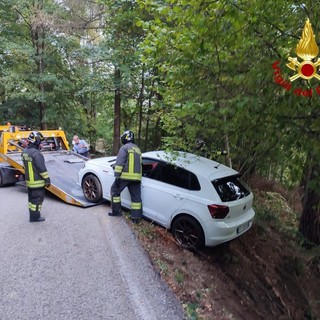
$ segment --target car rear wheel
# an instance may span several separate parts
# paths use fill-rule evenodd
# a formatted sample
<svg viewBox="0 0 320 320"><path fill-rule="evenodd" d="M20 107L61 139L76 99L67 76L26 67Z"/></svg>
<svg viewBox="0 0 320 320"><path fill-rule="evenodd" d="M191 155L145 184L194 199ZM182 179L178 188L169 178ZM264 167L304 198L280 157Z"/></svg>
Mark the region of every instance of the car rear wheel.
<svg viewBox="0 0 320 320"><path fill-rule="evenodd" d="M99 180L95 175L91 174L85 176L82 182L82 188L85 198L89 201L95 203L100 202L102 199L102 188L101 184Z"/></svg>
<svg viewBox="0 0 320 320"><path fill-rule="evenodd" d="M174 237L177 242L183 247L187 249L200 249L204 247L204 234L201 226L197 220L189 216L180 216L173 222L171 230Z"/></svg>

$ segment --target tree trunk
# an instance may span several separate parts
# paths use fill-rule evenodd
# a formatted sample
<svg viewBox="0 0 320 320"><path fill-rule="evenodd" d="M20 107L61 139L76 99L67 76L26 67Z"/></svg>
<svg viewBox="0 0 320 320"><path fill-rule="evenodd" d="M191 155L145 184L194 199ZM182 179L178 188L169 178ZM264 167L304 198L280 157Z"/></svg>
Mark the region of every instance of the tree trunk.
<svg viewBox="0 0 320 320"><path fill-rule="evenodd" d="M311 164L306 172L305 181L306 181L304 194L303 205L303 210L302 215L300 219L299 230L302 234L307 240L316 244L320 246L320 191L319 186L320 176L319 178L320 170L320 163L310 161Z"/></svg>
<svg viewBox="0 0 320 320"><path fill-rule="evenodd" d="M45 86L43 80L43 76L46 68L44 54L45 56L45 44L44 40L46 37L46 32L45 27L41 18L41 14L43 7L43 1L38 1L33 3L34 9L34 21L30 25L30 30L33 46L35 50L35 62L37 66L37 73L40 80L38 85L40 100L38 104L39 106L39 117L40 129L44 130L47 129L46 117L45 112L46 114L45 91Z"/></svg>
<svg viewBox="0 0 320 320"><path fill-rule="evenodd" d="M39 106L39 118L40 128L43 130L47 129L47 124L45 120L45 110L46 108L44 100L45 92L43 80L43 76L45 67L44 58L44 46L43 39L40 38L45 36L43 35L39 36L39 32L35 31L33 35L33 39L36 52L36 61L38 77L40 80L40 82L38 86L41 99L38 104Z"/></svg>
<svg viewBox="0 0 320 320"><path fill-rule="evenodd" d="M120 147L120 124L121 104L121 97L120 84L121 76L120 69L116 69L115 72L115 84L116 84L115 89L115 93L114 114L114 129L113 150L113 155L117 155L118 151Z"/></svg>
<svg viewBox="0 0 320 320"><path fill-rule="evenodd" d="M152 84L148 99L147 120L146 118L145 134L144 147L144 151L150 150L149 149L149 130L150 118L152 111L151 112L152 106L152 99L155 93L154 92L154 87L155 81L153 78L152 83Z"/></svg>
<svg viewBox="0 0 320 320"><path fill-rule="evenodd" d="M151 111L151 99L152 95L151 93L148 99L148 107L146 123L145 130L145 134L144 147L144 151L147 151L149 146L149 127Z"/></svg>
<svg viewBox="0 0 320 320"><path fill-rule="evenodd" d="M229 136L227 132L225 132L224 135L224 144L225 150L227 153L227 155L225 157L225 163L228 167L232 168L232 160L230 155L230 151ZM224 121L226 124L227 120L225 114L224 117Z"/></svg>
<svg viewBox="0 0 320 320"><path fill-rule="evenodd" d="M143 111L143 106L144 96L145 86L144 69L144 65L142 66L141 79L141 84L140 93L138 99L138 108L139 112L138 127L138 141L137 139L138 145L141 145L141 137L142 129Z"/></svg>
<svg viewBox="0 0 320 320"><path fill-rule="evenodd" d="M42 38L37 44L37 48L38 64L38 72L40 80L39 89L41 97L41 101L39 102L40 108L40 125L42 130L46 130L47 128L46 116L45 115L46 110L46 106L44 101L45 93L43 78L45 68L44 57L44 43ZM44 37L44 35L41 36Z"/></svg>

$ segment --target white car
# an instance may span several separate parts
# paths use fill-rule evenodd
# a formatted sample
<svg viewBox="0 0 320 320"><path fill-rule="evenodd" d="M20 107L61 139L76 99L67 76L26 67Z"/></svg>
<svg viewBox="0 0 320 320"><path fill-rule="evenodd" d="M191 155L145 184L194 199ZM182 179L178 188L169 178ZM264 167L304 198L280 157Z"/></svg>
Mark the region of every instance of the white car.
<svg viewBox="0 0 320 320"><path fill-rule="evenodd" d="M199 249L205 246L215 246L233 239L241 235L251 227L255 213L253 207L253 194L241 180L238 172L220 163L192 154L183 152L151 151L142 154L142 167L143 175L141 185L143 216L170 230L178 243L184 247L190 249L195 248ZM115 156L88 160L78 174L78 183L82 188L85 198L92 202L99 202L104 199L111 201L110 189L114 179L114 172L113 167L116 160ZM121 194L122 206L130 209L131 200L127 187Z"/></svg>

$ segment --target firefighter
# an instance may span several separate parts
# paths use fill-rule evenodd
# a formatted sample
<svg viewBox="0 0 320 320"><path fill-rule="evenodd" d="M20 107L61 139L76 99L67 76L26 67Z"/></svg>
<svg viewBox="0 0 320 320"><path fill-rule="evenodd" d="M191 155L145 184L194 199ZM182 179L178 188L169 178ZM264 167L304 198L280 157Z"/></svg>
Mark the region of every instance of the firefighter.
<svg viewBox="0 0 320 320"><path fill-rule="evenodd" d="M208 155L208 150L207 152L205 141L201 138L197 138L195 142L195 146L193 152L198 155L200 155L204 157L207 157Z"/></svg>
<svg viewBox="0 0 320 320"><path fill-rule="evenodd" d="M223 150L211 151L208 150L204 140L202 138L198 138L195 142L195 146L193 152L195 154L209 159L214 160L215 156L219 156L223 155L226 156L227 154L227 152Z"/></svg>
<svg viewBox="0 0 320 320"><path fill-rule="evenodd" d="M42 154L39 149L41 143L44 139L42 134L36 131L32 131L27 139L28 143L27 147L24 150L21 155L25 170L25 179L28 190L28 203L30 219L29 222L38 222L45 221L45 218L40 215L40 213L45 194L45 187L50 187L50 179L46 167L44 158Z"/></svg>
<svg viewBox="0 0 320 320"><path fill-rule="evenodd" d="M131 219L133 223L139 223L142 217L141 187L142 168L141 159L141 149L135 144L134 137L134 133L128 129L121 136L121 141L123 145L120 149L118 153L114 169L115 180L111 187L111 204L112 212L109 212L109 216L122 216L121 207L121 199L120 194L127 186L131 197Z"/></svg>

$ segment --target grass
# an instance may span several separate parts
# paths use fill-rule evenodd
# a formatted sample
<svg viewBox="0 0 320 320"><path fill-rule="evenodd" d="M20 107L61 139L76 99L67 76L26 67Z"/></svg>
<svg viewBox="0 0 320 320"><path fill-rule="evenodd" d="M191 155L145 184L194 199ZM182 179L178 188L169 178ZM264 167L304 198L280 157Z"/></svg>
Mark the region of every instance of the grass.
<svg viewBox="0 0 320 320"><path fill-rule="evenodd" d="M196 303L187 303L183 305L183 307L187 315L189 320L201 320L201 319L198 314L199 305Z"/></svg>
<svg viewBox="0 0 320 320"><path fill-rule="evenodd" d="M168 274L168 267L166 263L159 259L158 259L155 261L157 266L159 267L160 271L161 274L166 275Z"/></svg>
<svg viewBox="0 0 320 320"><path fill-rule="evenodd" d="M185 278L185 276L183 272L184 271L178 270L180 269L175 269L174 275L175 273L175 278L176 282L180 285L184 282Z"/></svg>

